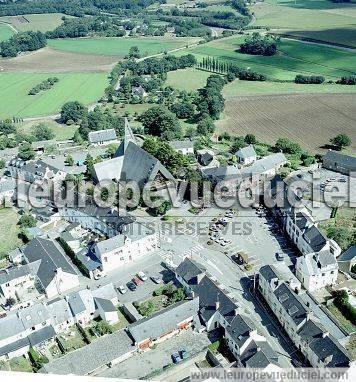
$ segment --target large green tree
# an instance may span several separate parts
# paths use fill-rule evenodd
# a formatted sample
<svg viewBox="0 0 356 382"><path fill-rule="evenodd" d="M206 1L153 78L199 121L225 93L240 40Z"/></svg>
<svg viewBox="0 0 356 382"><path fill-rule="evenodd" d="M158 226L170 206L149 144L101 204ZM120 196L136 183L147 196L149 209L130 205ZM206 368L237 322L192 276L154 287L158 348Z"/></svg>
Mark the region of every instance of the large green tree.
<svg viewBox="0 0 356 382"><path fill-rule="evenodd" d="M35 153L30 143L28 142L24 142L20 144L19 148L18 155L21 159L26 160L34 159L35 157Z"/></svg>
<svg viewBox="0 0 356 382"><path fill-rule="evenodd" d="M336 146L337 150L342 150L342 149L351 145L351 138L344 134L339 134L337 135L331 139L331 143Z"/></svg>
<svg viewBox="0 0 356 382"><path fill-rule="evenodd" d="M74 123L78 123L81 119L82 120L84 116L86 116L87 112L87 108L79 102L77 101L66 102L62 107L61 112L61 121L64 123L68 123L66 122L73 121Z"/></svg>
<svg viewBox="0 0 356 382"><path fill-rule="evenodd" d="M178 120L176 116L171 112L163 106L157 106L149 109L140 116L140 120L144 127L146 133L151 135L160 137L166 140L180 139L182 136L182 130Z"/></svg>

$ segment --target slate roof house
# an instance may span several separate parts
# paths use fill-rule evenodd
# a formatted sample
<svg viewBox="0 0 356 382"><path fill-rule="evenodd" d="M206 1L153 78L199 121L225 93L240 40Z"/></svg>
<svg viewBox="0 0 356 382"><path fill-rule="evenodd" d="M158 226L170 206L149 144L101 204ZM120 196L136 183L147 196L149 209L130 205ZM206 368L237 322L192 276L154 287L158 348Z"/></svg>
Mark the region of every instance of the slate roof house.
<svg viewBox="0 0 356 382"><path fill-rule="evenodd" d="M9 359L27 354L30 347L39 348L54 340L55 332L53 326L51 325L49 313L45 305L41 303L21 309L16 312L12 312L5 317L0 319L0 359Z"/></svg>
<svg viewBox="0 0 356 382"><path fill-rule="evenodd" d="M56 241L45 237L37 237L29 242L23 251L25 259L37 281L48 298L51 298L63 293L79 285L79 279L75 269L73 267L68 260L64 251Z"/></svg>
<svg viewBox="0 0 356 382"><path fill-rule="evenodd" d="M116 153L114 158L98 163L94 165L94 178L99 182L104 180L127 181L135 181L141 188L149 181L155 181L159 182L165 180L174 180L174 178L166 168L162 165L160 161L138 146L132 132L132 131L130 126L126 118L125 123L125 136Z"/></svg>
<svg viewBox="0 0 356 382"><path fill-rule="evenodd" d="M194 154L194 142L189 140L182 140L180 141L172 141L169 143L170 145L175 151L180 152L184 155L190 154Z"/></svg>
<svg viewBox="0 0 356 382"><path fill-rule="evenodd" d="M60 215L66 220L72 223L79 223L84 228L103 236L112 237L121 233L124 226L126 224L132 223L135 219L127 214L124 216L120 216L120 212L113 208L105 207L99 207L94 204L88 204L84 207L64 207L59 210Z"/></svg>
<svg viewBox="0 0 356 382"><path fill-rule="evenodd" d="M259 334L252 321L245 315L243 311L235 301L228 296L224 290L206 275L206 270L197 263L189 258L185 258L178 266L175 271L175 275L177 279L183 286L189 295L199 299L198 316L195 321L195 325L200 321L206 328L208 332L218 328L223 329L227 344L237 360L237 366L265 368L272 366L278 368L278 357L266 340L266 338Z"/></svg>
<svg viewBox="0 0 356 382"><path fill-rule="evenodd" d="M31 183L38 181L42 181L46 182L51 181L64 180L66 174L65 172L47 164L40 160L23 161L19 158L15 158L10 161L8 168L13 179L18 178L26 182Z"/></svg>
<svg viewBox="0 0 356 382"><path fill-rule="evenodd" d="M99 146L102 145L107 145L118 142L116 133L115 129L105 129L107 130L103 130L93 131L89 132L88 135L89 142L93 145Z"/></svg>
<svg viewBox="0 0 356 382"><path fill-rule="evenodd" d="M356 177L356 157L351 156L342 154L334 151L330 151L324 155L322 159L323 167L329 170L335 171L345 175ZM352 173L354 174L349 174Z"/></svg>
<svg viewBox="0 0 356 382"><path fill-rule="evenodd" d="M338 261L339 269L345 272L349 272L351 269L356 263L356 245L353 245L340 255L337 260Z"/></svg>
<svg viewBox="0 0 356 382"><path fill-rule="evenodd" d="M90 344L69 353L59 358L53 360L43 366L43 368L38 372L43 373L65 375L71 374L76 375L89 375L105 366L110 367L123 361L129 358L137 351L136 347L132 346L132 341L124 329L98 338Z"/></svg>
<svg viewBox="0 0 356 382"><path fill-rule="evenodd" d="M321 251L316 253L310 253L297 258L296 267L296 275L306 289L311 292L319 289L323 287L336 284L338 272L338 263L334 255L329 251Z"/></svg>
<svg viewBox="0 0 356 382"><path fill-rule="evenodd" d="M141 224L136 221L125 226L122 233L108 239L99 242L92 248L92 252L99 261L101 265L100 267L102 272L108 272L121 267L125 264L154 251L158 245L158 234L149 229L145 224Z"/></svg>
<svg viewBox="0 0 356 382"><path fill-rule="evenodd" d="M239 163L241 163L245 165L249 165L256 161L257 159L257 155L252 145L249 145L238 150L235 155L236 155L237 158Z"/></svg>
<svg viewBox="0 0 356 382"><path fill-rule="evenodd" d="M139 349L143 350L148 348L154 344L162 341L176 334L181 330L187 329L192 323L199 309L199 301L197 297L190 300L184 300L173 305L148 317L138 321L130 325L127 330L134 343Z"/></svg>
<svg viewBox="0 0 356 382"><path fill-rule="evenodd" d="M331 335L320 322L321 318L316 306L312 308L305 303L309 299L304 299L300 287L294 278L291 272L289 276L281 273L275 265L267 265L260 268L259 277L259 289L264 298L271 308L279 321L295 345L304 355L313 367L349 367L351 363L351 359L347 352L341 345L338 340ZM284 279L290 279L286 282Z"/></svg>
<svg viewBox="0 0 356 382"><path fill-rule="evenodd" d="M298 209L291 206L290 208L285 210L283 214L285 222L284 224L286 232L303 255L311 253L315 253L328 251L335 257L339 256L341 252L341 249L335 241L324 236L318 227L314 219L306 208Z"/></svg>
<svg viewBox="0 0 356 382"><path fill-rule="evenodd" d="M28 265L21 265L17 267L10 267L6 269L0 271L0 292L6 299L11 297L16 298L16 292L18 292L18 289L26 289L34 287L34 278L31 273L31 270Z"/></svg>

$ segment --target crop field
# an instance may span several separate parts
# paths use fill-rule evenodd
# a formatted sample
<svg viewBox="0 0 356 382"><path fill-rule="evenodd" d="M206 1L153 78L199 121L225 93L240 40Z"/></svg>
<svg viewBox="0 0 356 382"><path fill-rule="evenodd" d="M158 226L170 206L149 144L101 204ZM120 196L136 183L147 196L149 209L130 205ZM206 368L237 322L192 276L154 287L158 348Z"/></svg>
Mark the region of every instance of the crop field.
<svg viewBox="0 0 356 382"><path fill-rule="evenodd" d="M318 0L305 0L301 2L290 0L266 0L265 2L255 4L252 9L257 19L254 25L259 26L266 26L278 32L291 34L302 37L310 38L333 43L348 45L356 47L356 3L335 3L330 1Z"/></svg>
<svg viewBox="0 0 356 382"><path fill-rule="evenodd" d="M204 86L205 86L207 79L211 73L204 71L199 70L192 68L187 69L181 69L173 71L167 73L167 79L166 84L173 87L178 90L194 91Z"/></svg>
<svg viewBox="0 0 356 382"><path fill-rule="evenodd" d="M0 105L0 119L8 118L13 116L24 117L49 115L58 113L61 107L65 102L77 100L85 104L89 104L95 102L102 96L108 80L106 73L80 73L56 74L60 81L50 89L33 96L28 95L28 91L33 87L53 74L14 73L0 73L0 97L2 101Z"/></svg>
<svg viewBox="0 0 356 382"><path fill-rule="evenodd" d="M234 135L244 135L252 132L260 141L272 144L279 138L284 137L292 140L311 152L321 151L323 146L329 143L329 139L340 133L345 133L351 138L355 148L356 142L355 120L353 116L356 105L356 94L291 94L287 95L251 96L231 97L227 98L226 105L223 118L216 124L220 132L226 131Z"/></svg>
<svg viewBox="0 0 356 382"><path fill-rule="evenodd" d="M237 51L244 38L233 36L232 37L213 41L203 45L199 45L188 50L196 56L198 60L202 60L202 58L207 56L214 57L223 61L233 62L239 66L251 69L265 74L271 78L285 80L293 80L297 73L321 75L334 80L344 75L349 75L355 72L355 67L356 53L321 45L314 45L298 41L283 39L280 44L279 51L275 56L258 56L238 53ZM182 52L177 52L177 54L182 54Z"/></svg>
<svg viewBox="0 0 356 382"><path fill-rule="evenodd" d="M118 60L118 58L113 56L93 56L85 54L78 54L67 52L57 51L47 47L34 52L19 56L15 58L7 59L0 59L0 69L2 72L49 73L96 72L109 72L113 66Z"/></svg>
<svg viewBox="0 0 356 382"><path fill-rule="evenodd" d="M54 49L82 54L101 55L123 57L128 54L130 47L137 46L143 55L151 55L174 49L176 49L198 41L200 39L194 38L169 38L165 37L161 38L117 38L89 38L67 39L62 39L48 40L48 46Z"/></svg>
<svg viewBox="0 0 356 382"><path fill-rule="evenodd" d="M14 33L14 31L6 24L4 24L0 23L0 42L9 39Z"/></svg>
<svg viewBox="0 0 356 382"><path fill-rule="evenodd" d="M64 15L59 13L53 13L51 14L28 14L17 16L6 16L0 17L0 21L12 25L18 32L25 31L29 31L31 30L36 31L38 30L44 32L49 31L54 29L62 23L62 19L61 19ZM72 17L66 15L64 17Z"/></svg>
<svg viewBox="0 0 356 382"><path fill-rule="evenodd" d="M236 80L224 87L223 93L225 97L232 97L246 95L278 94L297 93L356 93L356 86L349 86L334 84L297 84L293 82L286 82L282 83L276 82L272 82L244 81Z"/></svg>

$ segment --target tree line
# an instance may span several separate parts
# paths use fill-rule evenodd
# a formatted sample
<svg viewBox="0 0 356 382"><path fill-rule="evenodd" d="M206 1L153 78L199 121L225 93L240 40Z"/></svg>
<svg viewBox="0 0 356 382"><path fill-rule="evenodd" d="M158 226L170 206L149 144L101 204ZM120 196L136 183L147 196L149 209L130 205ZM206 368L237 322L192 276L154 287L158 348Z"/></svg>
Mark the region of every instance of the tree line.
<svg viewBox="0 0 356 382"><path fill-rule="evenodd" d="M198 65L199 68L217 73L223 74L227 74L227 80L230 82L237 78L241 80L256 81L264 81L268 78L263 74L258 73L252 70L239 67L237 65L230 62L221 61L213 57L204 57Z"/></svg>
<svg viewBox="0 0 356 382"><path fill-rule="evenodd" d="M0 43L0 52L2 57L16 57L18 53L23 52L29 51L33 51L37 50L46 46L46 40L45 36L42 32L36 31L38 32L29 31L27 32L22 32L15 34L7 40Z"/></svg>
<svg viewBox="0 0 356 382"><path fill-rule="evenodd" d="M310 76L298 74L295 78L295 83L304 84L322 84L325 80L326 79L322 76L316 76L312 75Z"/></svg>
<svg viewBox="0 0 356 382"><path fill-rule="evenodd" d="M39 93L40 91L44 91L50 89L55 83L59 81L60 80L56 77L50 77L33 87L28 93L28 95L35 95Z"/></svg>
<svg viewBox="0 0 356 382"><path fill-rule="evenodd" d="M157 0L22 0L20 1L6 0L1 1L0 16L11 16L29 14L62 13L79 17L86 15L98 15L102 11L113 13L121 15L134 14L138 13L145 9L149 6L157 2ZM165 0L158 0L159 4L165 2Z"/></svg>
<svg viewBox="0 0 356 382"><path fill-rule="evenodd" d="M102 16L93 16L95 17L79 18L65 18L63 23L53 30L46 33L46 38L50 39L61 38L75 38L88 36L90 34L94 34L109 37L121 37L126 34L125 29L126 26L130 28L131 26L129 22L125 23L114 17Z"/></svg>

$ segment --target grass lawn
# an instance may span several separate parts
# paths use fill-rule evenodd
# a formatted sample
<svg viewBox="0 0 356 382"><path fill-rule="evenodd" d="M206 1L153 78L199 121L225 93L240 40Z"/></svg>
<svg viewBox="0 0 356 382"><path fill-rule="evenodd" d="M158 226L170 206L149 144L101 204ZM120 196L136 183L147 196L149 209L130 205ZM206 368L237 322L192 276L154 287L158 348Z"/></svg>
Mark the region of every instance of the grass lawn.
<svg viewBox="0 0 356 382"><path fill-rule="evenodd" d="M310 85L306 84L296 84L293 82L277 83L279 82L272 82L244 81L236 80L224 87L223 93L225 97L234 96L254 95L265 94L300 93L352 93L356 92L356 86L348 86L333 84Z"/></svg>
<svg viewBox="0 0 356 382"><path fill-rule="evenodd" d="M167 79L166 84L178 90L194 91L206 85L206 81L211 73L199 70L192 68L186 69L181 69L173 71L167 73Z"/></svg>
<svg viewBox="0 0 356 382"><path fill-rule="evenodd" d="M16 248L22 244L22 241L18 237L19 232L19 228L17 224L19 216L15 210L11 208L2 208L0 211L0 222L1 220L0 229L0 260L4 257L12 250Z"/></svg>
<svg viewBox="0 0 356 382"><path fill-rule="evenodd" d="M25 372L33 372L33 370L31 364L29 360L22 356L23 357L19 357L13 358L9 361L10 367L12 371Z"/></svg>
<svg viewBox="0 0 356 382"><path fill-rule="evenodd" d="M183 47L199 40L196 38L174 38L159 37L155 38L88 38L66 39L62 39L48 40L48 46L54 49L76 53L113 56L123 57L128 54L130 47L137 46L143 55L151 55L181 47Z"/></svg>
<svg viewBox="0 0 356 382"><path fill-rule="evenodd" d="M211 56L226 62L232 62L243 68L250 68L258 72L265 74L271 78L285 80L293 80L296 74L322 75L329 79L336 80L342 76L354 73L354 64L356 57L355 53L320 45L316 46L297 41L283 39L279 47L279 52L274 56L260 56L237 53L239 46L244 40L244 36L233 36L220 40L216 40L187 50L194 54L200 62L203 57ZM180 55L184 53L180 52L176 53Z"/></svg>
<svg viewBox="0 0 356 382"><path fill-rule="evenodd" d="M29 31L31 30L36 31L38 30L44 32L48 31L53 30L63 22L61 19L64 15L63 14L59 13L51 13L47 14L27 14L20 16L6 16L0 17L0 22L5 22L12 25L16 30L21 31ZM68 18L73 17L71 16L65 15Z"/></svg>
<svg viewBox="0 0 356 382"><path fill-rule="evenodd" d="M14 33L14 32L8 25L0 23L0 42L9 39Z"/></svg>
<svg viewBox="0 0 356 382"><path fill-rule="evenodd" d="M106 73L70 73L50 74L16 73L0 73L0 80L1 85L0 92L0 97L2 101L0 105L0 120L14 116L23 117L42 116L56 114L65 102L77 100L85 104L89 104L95 102L101 97L108 82ZM59 82L54 85L51 89L39 93L33 96L28 95L28 91L33 87L45 79L54 75L59 78Z"/></svg>
<svg viewBox="0 0 356 382"><path fill-rule="evenodd" d="M119 320L117 324L112 325L113 330L116 331L126 327L129 323L122 311L122 309L123 308L119 307L117 308L117 312Z"/></svg>
<svg viewBox="0 0 356 382"><path fill-rule="evenodd" d="M69 126L62 124L58 123L51 119L42 119L44 120L27 121L16 124L18 131L28 134L32 133L35 126L41 123L46 124L52 131L55 135L54 139L59 140L63 140L72 139L76 130L79 128L75 125Z"/></svg>
<svg viewBox="0 0 356 382"><path fill-rule="evenodd" d="M68 329L66 333L63 333L59 335L59 339L63 345L67 352L69 352L80 348L86 345L81 334L78 329L74 324L73 326Z"/></svg>
<svg viewBox="0 0 356 382"><path fill-rule="evenodd" d="M270 27L275 30L281 29L281 32L287 32L296 35L317 39L328 42L356 46L356 3L334 3L330 1L318 0L305 0L301 2L290 0L268 0L264 2L256 4L251 8L255 14L257 19L254 25Z"/></svg>
<svg viewBox="0 0 356 382"><path fill-rule="evenodd" d="M356 332L356 326L352 324L353 323L348 320L347 320L337 307L333 304L331 304L328 308L331 313L339 324L350 334L354 332Z"/></svg>

